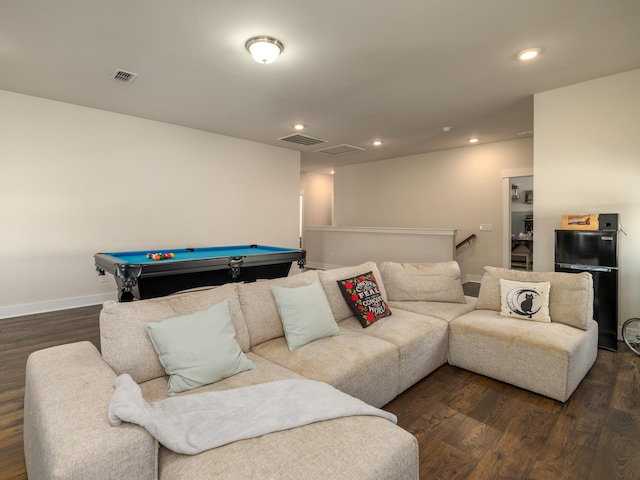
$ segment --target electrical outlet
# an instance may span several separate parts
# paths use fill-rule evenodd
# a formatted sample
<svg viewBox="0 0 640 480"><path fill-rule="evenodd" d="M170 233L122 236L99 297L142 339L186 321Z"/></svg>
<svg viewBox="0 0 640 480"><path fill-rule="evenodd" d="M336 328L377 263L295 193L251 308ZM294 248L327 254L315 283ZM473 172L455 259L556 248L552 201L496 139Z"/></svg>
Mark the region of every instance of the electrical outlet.
<svg viewBox="0 0 640 480"><path fill-rule="evenodd" d="M493 229L492 224L481 224L480 227L480 231L492 231Z"/></svg>
<svg viewBox="0 0 640 480"><path fill-rule="evenodd" d="M100 283L106 283L108 280L106 274L102 275L98 275Z"/></svg>

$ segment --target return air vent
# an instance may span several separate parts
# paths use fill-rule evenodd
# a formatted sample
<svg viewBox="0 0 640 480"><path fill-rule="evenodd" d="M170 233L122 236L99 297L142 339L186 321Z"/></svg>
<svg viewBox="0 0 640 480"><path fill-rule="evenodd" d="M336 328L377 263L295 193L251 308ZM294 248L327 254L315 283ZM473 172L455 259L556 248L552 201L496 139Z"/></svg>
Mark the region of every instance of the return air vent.
<svg viewBox="0 0 640 480"><path fill-rule="evenodd" d="M366 150L363 148L347 144L343 144L330 147L324 148L322 149L314 150L314 152L321 153L329 155L341 155Z"/></svg>
<svg viewBox="0 0 640 480"><path fill-rule="evenodd" d="M127 84L131 83L137 77L136 73L125 71L120 69L116 69L112 75L111 79Z"/></svg>
<svg viewBox="0 0 640 480"><path fill-rule="evenodd" d="M302 145L309 146L315 145L328 142L322 139L295 133L297 134L292 134L287 136L278 138L278 140L286 141L287 142L294 143Z"/></svg>

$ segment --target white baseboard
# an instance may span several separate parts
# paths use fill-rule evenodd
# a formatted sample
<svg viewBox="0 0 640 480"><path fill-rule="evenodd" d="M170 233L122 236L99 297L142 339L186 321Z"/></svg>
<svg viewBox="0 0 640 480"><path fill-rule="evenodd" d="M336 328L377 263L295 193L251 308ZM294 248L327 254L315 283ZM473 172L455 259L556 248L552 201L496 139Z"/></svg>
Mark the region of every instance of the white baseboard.
<svg viewBox="0 0 640 480"><path fill-rule="evenodd" d="M117 300L117 293L113 293L99 294L82 297L78 297L55 300L50 301L4 307L0 307L0 319L43 313L81 307L101 304L109 300Z"/></svg>

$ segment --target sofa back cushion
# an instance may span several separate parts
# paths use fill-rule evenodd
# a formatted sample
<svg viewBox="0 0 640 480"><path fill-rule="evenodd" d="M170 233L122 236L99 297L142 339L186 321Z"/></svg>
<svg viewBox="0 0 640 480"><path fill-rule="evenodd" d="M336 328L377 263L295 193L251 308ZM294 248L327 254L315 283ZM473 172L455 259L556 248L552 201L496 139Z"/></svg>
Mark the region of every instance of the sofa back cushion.
<svg viewBox="0 0 640 480"><path fill-rule="evenodd" d="M236 340L244 353L250 348L250 338L240 305L235 284L228 284L216 288L152 299L125 303L110 301L104 303L100 316L101 353L106 363L110 365L117 375L127 373L138 383L143 382L166 375L165 370L160 361L149 336L143 325L147 323L156 322L205 310L225 300L229 300Z"/></svg>
<svg viewBox="0 0 640 480"><path fill-rule="evenodd" d="M482 279L476 307L477 310L501 311L501 296L500 279L524 282L550 282L549 301L549 312L552 322L563 323L586 331L589 320L593 319L593 279L589 273L540 272L520 271L487 266Z"/></svg>
<svg viewBox="0 0 640 480"><path fill-rule="evenodd" d="M353 316L351 308L345 300L342 291L338 285L338 281L350 278L372 272L385 304L387 301L387 296L380 272L377 266L374 262L367 262L357 266L345 267L318 272L319 278L332 310L334 317L337 322Z"/></svg>
<svg viewBox="0 0 640 480"><path fill-rule="evenodd" d="M459 264L453 260L447 262L425 263L405 263L385 262L380 265L380 272L384 281L389 301L434 301L439 302L462 303L466 302L461 281Z"/></svg>
<svg viewBox="0 0 640 480"><path fill-rule="evenodd" d="M318 274L314 269L306 272L272 280L241 284L237 284L238 295L246 324L249 334L251 347L279 337L284 337L284 330L276 302L271 289L272 285L288 288L306 286L318 280Z"/></svg>

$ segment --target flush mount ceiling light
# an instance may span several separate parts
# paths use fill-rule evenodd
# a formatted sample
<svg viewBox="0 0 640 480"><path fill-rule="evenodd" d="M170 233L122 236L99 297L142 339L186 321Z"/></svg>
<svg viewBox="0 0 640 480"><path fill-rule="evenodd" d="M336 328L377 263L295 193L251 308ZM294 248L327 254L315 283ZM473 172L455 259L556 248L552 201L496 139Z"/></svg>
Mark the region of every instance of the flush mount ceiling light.
<svg viewBox="0 0 640 480"><path fill-rule="evenodd" d="M371 143L375 146L381 146L383 143L383 141L381 140L375 140Z"/></svg>
<svg viewBox="0 0 640 480"><path fill-rule="evenodd" d="M275 62L284 49L283 44L278 40L274 38L266 36L251 37L246 43L245 46L257 63L268 64Z"/></svg>
<svg viewBox="0 0 640 480"><path fill-rule="evenodd" d="M294 124L293 127L296 130L303 130L305 127L305 125L300 123L296 123L298 124Z"/></svg>
<svg viewBox="0 0 640 480"><path fill-rule="evenodd" d="M477 138L473 137L475 138L470 138L468 141L469 143L474 144L479 142L479 138Z"/></svg>
<svg viewBox="0 0 640 480"><path fill-rule="evenodd" d="M517 57L518 59L522 61L526 61L531 60L539 56L541 52L541 48L529 48L518 52Z"/></svg>

